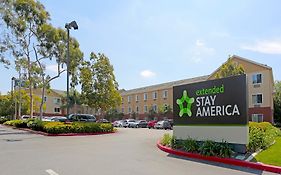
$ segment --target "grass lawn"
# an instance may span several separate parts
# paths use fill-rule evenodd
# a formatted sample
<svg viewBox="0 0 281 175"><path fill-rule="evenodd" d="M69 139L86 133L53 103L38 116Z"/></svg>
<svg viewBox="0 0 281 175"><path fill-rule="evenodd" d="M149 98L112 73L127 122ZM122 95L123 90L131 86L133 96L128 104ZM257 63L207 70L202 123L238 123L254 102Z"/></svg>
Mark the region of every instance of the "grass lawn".
<svg viewBox="0 0 281 175"><path fill-rule="evenodd" d="M267 149L258 154L255 158L258 162L262 162L263 163L272 165L281 166L281 137L277 137L276 140L275 144L271 146Z"/></svg>

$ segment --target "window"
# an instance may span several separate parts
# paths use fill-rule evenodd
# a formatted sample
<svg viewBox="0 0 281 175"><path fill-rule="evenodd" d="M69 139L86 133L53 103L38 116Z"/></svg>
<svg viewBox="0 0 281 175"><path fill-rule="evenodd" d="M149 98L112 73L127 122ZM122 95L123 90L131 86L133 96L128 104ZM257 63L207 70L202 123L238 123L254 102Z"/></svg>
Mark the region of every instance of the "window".
<svg viewBox="0 0 281 175"><path fill-rule="evenodd" d="M157 99L157 92L153 92L152 95L152 96L154 100Z"/></svg>
<svg viewBox="0 0 281 175"><path fill-rule="evenodd" d="M148 109L146 105L144 107L144 111L145 113L148 112Z"/></svg>
<svg viewBox="0 0 281 175"><path fill-rule="evenodd" d="M59 113L60 113L60 108L54 108L54 112Z"/></svg>
<svg viewBox="0 0 281 175"><path fill-rule="evenodd" d="M252 121L255 122L263 122L263 114L252 114Z"/></svg>
<svg viewBox="0 0 281 175"><path fill-rule="evenodd" d="M137 94L135 97L136 102L140 101L139 100L139 96Z"/></svg>
<svg viewBox="0 0 281 175"><path fill-rule="evenodd" d="M131 113L131 107L128 107L128 113Z"/></svg>
<svg viewBox="0 0 281 175"><path fill-rule="evenodd" d="M262 94L255 94L257 95L252 95L252 104L255 104L253 105L258 104L262 104Z"/></svg>
<svg viewBox="0 0 281 175"><path fill-rule="evenodd" d="M136 113L139 113L139 108L140 107L136 106Z"/></svg>
<svg viewBox="0 0 281 175"><path fill-rule="evenodd" d="M132 102L131 101L131 96L126 97L128 98L128 103Z"/></svg>
<svg viewBox="0 0 281 175"><path fill-rule="evenodd" d="M54 104L60 105L61 101L61 99L59 98L54 98L53 103L54 101Z"/></svg>
<svg viewBox="0 0 281 175"><path fill-rule="evenodd" d="M145 94L144 92L144 101L146 101L148 97L146 92Z"/></svg>
<svg viewBox="0 0 281 175"><path fill-rule="evenodd" d="M252 83L254 84L258 84L262 83L262 74L259 73L257 74L252 75Z"/></svg>
<svg viewBox="0 0 281 175"><path fill-rule="evenodd" d="M154 103L152 107L153 111L157 112L157 105L155 104Z"/></svg>
<svg viewBox="0 0 281 175"><path fill-rule="evenodd" d="M164 90L163 93L162 97L164 98L164 99L168 97L168 90Z"/></svg>

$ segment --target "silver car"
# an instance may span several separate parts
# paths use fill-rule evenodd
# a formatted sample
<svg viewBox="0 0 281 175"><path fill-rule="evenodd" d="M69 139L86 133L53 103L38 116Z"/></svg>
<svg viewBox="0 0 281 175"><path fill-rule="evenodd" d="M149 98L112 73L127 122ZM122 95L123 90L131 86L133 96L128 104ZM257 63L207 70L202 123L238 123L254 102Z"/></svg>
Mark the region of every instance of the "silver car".
<svg viewBox="0 0 281 175"><path fill-rule="evenodd" d="M161 120L163 121L158 121L154 126L155 129L166 129L164 130L168 129L172 129L171 124L167 121Z"/></svg>

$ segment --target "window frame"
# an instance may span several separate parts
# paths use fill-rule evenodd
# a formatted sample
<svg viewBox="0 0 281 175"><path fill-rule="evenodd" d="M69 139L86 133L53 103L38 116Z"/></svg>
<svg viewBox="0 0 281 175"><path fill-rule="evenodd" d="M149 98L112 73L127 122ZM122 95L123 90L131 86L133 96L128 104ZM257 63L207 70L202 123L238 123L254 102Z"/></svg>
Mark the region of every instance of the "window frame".
<svg viewBox="0 0 281 175"><path fill-rule="evenodd" d="M262 93L258 93L256 94L252 94L252 104L255 105L261 105L263 102L263 94ZM260 96L261 94L261 103L255 102L254 102L253 98L254 96L258 97L259 94ZM258 99L257 97L257 102L258 100Z"/></svg>
<svg viewBox="0 0 281 175"><path fill-rule="evenodd" d="M256 73L252 74L252 84L255 85L262 84L263 80L263 74L261 73ZM257 76L260 75L260 82L257 82L258 80ZM257 81L255 83L254 79L255 81L254 77L255 77Z"/></svg>

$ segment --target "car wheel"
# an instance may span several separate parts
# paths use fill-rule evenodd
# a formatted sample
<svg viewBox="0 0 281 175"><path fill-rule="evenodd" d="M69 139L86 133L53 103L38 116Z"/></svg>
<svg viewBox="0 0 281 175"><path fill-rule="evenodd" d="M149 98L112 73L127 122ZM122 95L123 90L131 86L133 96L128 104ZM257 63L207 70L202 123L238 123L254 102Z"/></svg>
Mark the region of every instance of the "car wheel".
<svg viewBox="0 0 281 175"><path fill-rule="evenodd" d="M139 128L139 125L136 125L136 128Z"/></svg>

